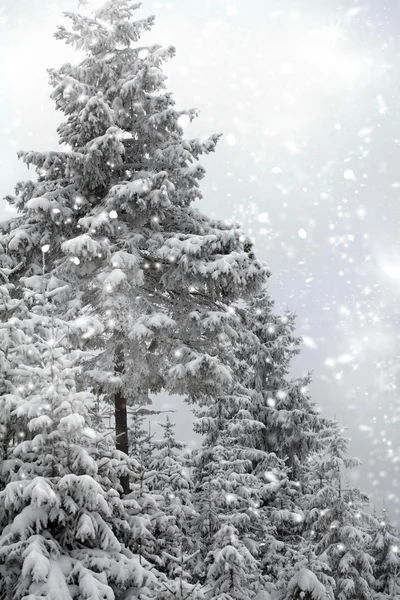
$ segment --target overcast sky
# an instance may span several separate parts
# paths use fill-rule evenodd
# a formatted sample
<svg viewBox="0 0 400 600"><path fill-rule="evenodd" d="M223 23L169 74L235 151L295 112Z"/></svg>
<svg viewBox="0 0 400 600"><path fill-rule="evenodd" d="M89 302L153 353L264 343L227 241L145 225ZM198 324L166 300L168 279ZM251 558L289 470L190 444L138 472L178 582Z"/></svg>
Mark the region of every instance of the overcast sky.
<svg viewBox="0 0 400 600"><path fill-rule="evenodd" d="M273 273L269 287L279 309L288 307L298 313L298 333L304 337L303 351L293 368L294 375L313 370L313 397L327 416L336 416L353 440L352 450L364 463L358 474L360 486L371 494L380 510L384 501L394 517L399 518L397 501L400 483L397 472L400 455L398 380L400 345L398 330L400 271L399 205L400 201L399 57L400 3L396 0L300 0L173 0L164 3L144 0L140 15L156 14L156 27L143 41L176 45L177 57L168 65L169 89L174 92L179 107L199 107L201 117L186 130L189 136L220 132L224 134L217 152L202 161L207 170L202 211L240 222L253 238L258 256L268 262ZM57 23L63 22L62 11L77 9L77 0L1 0L0 13L0 197L12 192L16 181L30 176L16 158L17 149L51 150L57 147L56 127L61 119L49 97L46 69L78 58L73 51L51 37ZM180 437L190 441L188 410L172 398ZM0 219L11 216L5 203L0 204Z"/></svg>

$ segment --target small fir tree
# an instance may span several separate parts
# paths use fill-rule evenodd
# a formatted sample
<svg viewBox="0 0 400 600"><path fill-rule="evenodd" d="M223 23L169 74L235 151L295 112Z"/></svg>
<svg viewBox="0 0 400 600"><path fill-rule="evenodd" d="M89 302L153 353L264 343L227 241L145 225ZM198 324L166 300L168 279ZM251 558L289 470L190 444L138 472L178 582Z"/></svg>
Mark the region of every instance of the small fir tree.
<svg viewBox="0 0 400 600"><path fill-rule="evenodd" d="M122 501L113 485L118 485L118 458L108 455L97 435L89 426L88 409L93 400L90 393L76 390L75 378L79 365L69 346L69 325L52 315L51 308L35 290L27 289L24 294L25 309L19 315L19 348L19 365L14 368L12 374L15 407L13 413L16 419L27 423L28 435L12 448L5 488L0 493L0 510L5 524L0 533L0 571L1 581L0 598L66 600L90 599L111 600L132 588L150 593L157 581L147 565L141 565L131 549L131 536Z"/></svg>
<svg viewBox="0 0 400 600"><path fill-rule="evenodd" d="M150 468L154 474L152 485L153 491L163 497L163 509L167 517L167 522L164 531L160 532L157 539L162 558L162 570L170 577L166 590L180 599L200 595L204 592L203 588L191 582L192 577L191 572L193 562L197 554L196 546L191 526L196 515L192 502L192 483L189 475L188 460L184 453L186 445L175 438L174 424L167 415L165 423L159 423L164 431L163 439L153 441L154 453Z"/></svg>
<svg viewBox="0 0 400 600"><path fill-rule="evenodd" d="M292 359L299 353L301 338L294 336L295 316L291 311L281 315L274 314L274 304L265 288L258 293L254 295L245 309L241 311L244 324L249 333L241 347L242 354L251 365L244 382L247 388L252 390L253 408L257 420L264 424L257 443L259 448L267 452L275 452L277 456L285 461L290 479L299 483L302 478L301 467L309 455L317 450L323 432L331 423L322 417L311 400L308 389L310 382L310 376L294 379L288 378Z"/></svg>
<svg viewBox="0 0 400 600"><path fill-rule="evenodd" d="M369 532L371 538L371 542L369 546L369 552L374 560L374 566L375 590L381 597L391 599L397 598L400 593L400 539L398 533L395 528L391 523L389 517L384 509L381 516L373 522Z"/></svg>
<svg viewBox="0 0 400 600"><path fill-rule="evenodd" d="M369 498L357 489L343 483L346 470L359 465L359 460L347 457L349 442L336 426L331 435L325 439L326 451L311 459L309 463L309 483L314 482L314 486L309 486L309 493L304 497L305 503L307 533L314 543L317 554L327 563L335 580L335 599L340 600L351 600L356 599L370 600L373 596L374 577L373 572L374 560L368 552L371 539L367 531L372 518L364 510Z"/></svg>

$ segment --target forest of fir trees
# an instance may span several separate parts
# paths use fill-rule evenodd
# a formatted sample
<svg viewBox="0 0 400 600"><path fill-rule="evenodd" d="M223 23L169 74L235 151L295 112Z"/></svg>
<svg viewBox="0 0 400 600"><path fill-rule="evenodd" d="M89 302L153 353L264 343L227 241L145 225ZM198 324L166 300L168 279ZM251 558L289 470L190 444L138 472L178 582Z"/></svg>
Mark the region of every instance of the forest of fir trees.
<svg viewBox="0 0 400 600"><path fill-rule="evenodd" d="M140 35L153 27L154 17L135 19L139 6L125 0L111 0L95 12L65 13L70 27L59 26L54 36L85 54L81 63L49 70L52 98L64 118L58 128L59 150L19 152L20 159L36 169L36 179L17 183L14 195L6 197L17 215L0 226L0 600L382 600L400 598L400 539L388 516L371 511L367 496L351 484L351 469L359 464L347 454L349 443L337 422L323 417L309 396L310 377L292 379L289 371L301 341L295 334L294 313L277 314L267 288L269 269L255 257L250 239L235 225L212 219L200 212L202 196L199 183L205 173L198 159L215 150L219 135L198 139L184 138L182 119L193 121L197 110L178 110L165 82L163 63L174 56L174 47L141 46ZM160 416L162 435L159 440L148 432L147 417L152 412L150 396L159 392L182 395L194 410L194 430L203 437L201 446L190 452L177 440L170 416Z"/></svg>

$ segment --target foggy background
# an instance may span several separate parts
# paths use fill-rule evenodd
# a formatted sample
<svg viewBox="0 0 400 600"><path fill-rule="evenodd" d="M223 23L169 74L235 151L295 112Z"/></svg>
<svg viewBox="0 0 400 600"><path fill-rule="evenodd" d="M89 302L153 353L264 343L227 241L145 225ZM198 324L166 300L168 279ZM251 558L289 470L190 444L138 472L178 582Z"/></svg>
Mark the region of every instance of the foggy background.
<svg viewBox="0 0 400 600"><path fill-rule="evenodd" d="M364 464L352 478L371 496L379 512L385 505L394 520L399 521L400 407L398 397L400 343L399 334L400 244L400 132L399 128L400 46L400 3L396 0L335 1L325 0L176 0L167 2L144 1L138 17L156 14L156 27L142 38L144 43L175 44L178 56L166 66L169 90L173 91L179 108L199 107L200 117L185 129L188 136L224 133L216 153L201 160L208 172L202 184L204 199L199 208L210 215L237 220L254 240L257 255L271 266L270 290L279 310L287 307L297 312L297 333L303 337L302 353L293 365L293 376L313 370L312 397L328 417L336 416L352 439L351 455L358 455ZM80 55L52 37L56 25L63 23L62 11L77 9L77 0L0 0L0 197L13 192L16 181L34 176L15 157L19 149L49 150L58 148L56 130L62 116L53 109L46 69L66 61L79 62ZM155 402L158 407L175 409L178 437L193 445L190 411L179 399L161 397ZM0 220L13 216L5 202L0 202Z"/></svg>

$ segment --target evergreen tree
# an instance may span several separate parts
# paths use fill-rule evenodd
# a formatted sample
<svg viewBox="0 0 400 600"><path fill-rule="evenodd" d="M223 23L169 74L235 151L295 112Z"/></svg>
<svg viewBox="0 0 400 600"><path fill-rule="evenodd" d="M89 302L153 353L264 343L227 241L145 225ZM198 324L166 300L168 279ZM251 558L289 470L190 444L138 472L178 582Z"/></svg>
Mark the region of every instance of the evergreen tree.
<svg viewBox="0 0 400 600"><path fill-rule="evenodd" d="M243 600L254 597L260 588L260 578L259 565L240 537L238 529L226 522L217 532L213 539L212 549L206 560L210 565L207 571L207 581L211 586L213 591L207 596L211 599L228 600Z"/></svg>
<svg viewBox="0 0 400 600"><path fill-rule="evenodd" d="M135 458L139 465L139 469L142 474L141 477L145 479L147 471L151 470L151 465L153 460L154 446L154 435L151 431L151 423L148 417L158 415L170 411L157 410L142 406L133 408L128 411L129 421L128 431L129 449L129 455Z"/></svg>
<svg viewBox="0 0 400 600"><path fill-rule="evenodd" d="M6 251L2 261L8 266L19 266L15 277L38 274L41 270L41 246L50 244L49 270L74 291L74 301L67 306L68 316L79 310L94 310L103 323L102 350L95 355L90 373L91 380L115 405L116 441L118 449L126 454L129 450L127 404L138 405L148 402L148 394L164 388L196 398L203 393L215 392L215 385L230 378L218 359L219 339L215 331L228 331L232 315L225 307L240 296L256 289L267 273L266 267L254 258L251 243L238 228L206 217L190 205L201 198L199 183L205 169L197 162L200 155L214 151L219 135L203 139L188 139L183 136L182 121L196 117L196 110L176 110L172 95L166 91L162 64L174 55L174 48L137 45L141 33L153 27L153 17L132 21L133 12L139 7L126 0L109 0L104 7L90 14L65 13L72 23L72 31L60 26L55 36L86 54L80 65L67 64L49 71L56 106L66 117L58 129L62 151L19 153L25 163L36 167L38 182L18 183L15 196L7 199L21 213L9 226L0 241ZM122 482L126 494L129 490L129 480Z"/></svg>
<svg viewBox="0 0 400 600"><path fill-rule="evenodd" d="M304 498L305 504L307 532L315 545L316 552L328 565L335 580L335 599L340 600L353 600L357 599L370 600L373 596L374 579L373 574L373 559L367 551L372 540L367 531L372 519L364 510L368 502L368 496L344 482L346 470L359 465L359 460L347 457L349 441L336 426L333 430L331 436L325 438L325 451L309 460L308 494Z"/></svg>
<svg viewBox="0 0 400 600"><path fill-rule="evenodd" d="M323 439L330 425L329 421L321 417L310 398L308 390L310 378L290 379L289 373L292 359L299 351L300 338L294 336L294 315L288 311L282 315L275 314L274 305L266 288L252 297L245 309L239 310L242 320L242 335L236 347L236 357L249 365L239 376L251 399L251 414L262 426L257 430L253 445L270 457L271 467L265 471L265 483L261 497L260 509L269 525L262 542L261 564L264 576L283 590L289 581L305 563L318 578L323 569L311 569L310 564L304 561L312 549L304 544L304 512L302 504L304 477L307 470L307 459L323 445Z"/></svg>
<svg viewBox="0 0 400 600"><path fill-rule="evenodd" d="M249 433L251 422L243 419L243 407L249 399L234 394L216 399L215 403L196 412L198 417L195 421L195 431L199 433L209 431L201 449L194 452L193 461L195 469L195 481L197 488L197 505L201 508L198 523L201 528L203 543L210 546L212 538L223 522L226 515L231 510L237 514L237 521L243 520L242 524L236 523L241 532L248 530L249 520L255 508L259 506L260 490L262 485L261 478L253 473L253 460L263 455L245 444L238 436L246 427Z"/></svg>
<svg viewBox="0 0 400 600"><path fill-rule="evenodd" d="M192 483L189 475L187 459L184 454L186 445L175 438L174 424L167 415L165 423L159 423L164 430L164 434L162 439L154 441L154 455L150 467L154 474L152 485L153 489L162 495L164 500L163 507L168 519L168 525L163 537L164 567L171 576L182 567L177 564L179 560L183 560L185 554L190 554L194 548L193 542L190 538L190 524L195 514L192 502Z"/></svg>
<svg viewBox="0 0 400 600"><path fill-rule="evenodd" d="M279 598L293 599L298 597L303 598L311 598L316 597L315 594L322 595L326 599L333 600L334 596L335 581L327 563L316 555L313 541L308 540L303 538L300 544L285 544L284 548L286 556L286 561L280 561L275 567L276 578L275 593ZM309 588L307 588L307 582L309 582Z"/></svg>
<svg viewBox="0 0 400 600"><path fill-rule="evenodd" d="M288 474L291 480L299 482L302 477L300 465L304 464L309 455L317 450L323 430L330 426L330 422L322 417L311 400L308 389L311 380L309 376L297 379L289 379L289 372L292 360L299 352L301 338L294 336L295 322L295 315L290 312L280 315L274 313L274 304L265 288L252 297L245 310L240 311L245 325L250 334L242 345L241 352L251 366L247 371L244 383L248 389L252 389L253 407L257 420L264 424L257 443L259 448L267 452L275 452L279 458L283 459L289 469Z"/></svg>
<svg viewBox="0 0 400 600"><path fill-rule="evenodd" d="M19 344L13 347L15 366L10 374L13 389L13 417L27 424L27 435L12 447L7 463L5 488L0 493L0 513L4 522L0 534L0 598L7 600L46 598L50 600L114 600L131 588L150 594L158 580L146 564L141 565L132 551L132 535L126 519L125 508L116 491L121 468L127 470L114 455L107 454L100 437L89 427L88 408L94 400L90 393L76 390L76 374L79 367L78 355L70 350L69 333L75 326L54 317L51 305L35 288L36 280L30 280L31 288L25 288L16 320L19 328ZM49 294L54 300L57 296L54 289Z"/></svg>
<svg viewBox="0 0 400 600"><path fill-rule="evenodd" d="M167 415L165 423L159 423L164 431L163 439L153 441L154 453L150 468L154 475L152 482L153 491L163 496L163 509L167 517L167 522L164 531L160 532L157 539L162 558L162 570L168 575L169 579L167 590L178 598L202 594L202 588L191 583L191 568L197 553L191 525L196 514L192 502L192 484L189 474L188 461L184 453L186 445L175 438L174 424Z"/></svg>
<svg viewBox="0 0 400 600"><path fill-rule="evenodd" d="M327 424L320 416L311 402L305 386L306 380L292 381L288 378L290 362L299 342L293 335L293 316L289 314L282 318L274 315L268 294L264 291L254 297L245 310L236 308L237 320L234 341L227 342L223 359L233 374L233 383L225 388L231 392L212 397L197 413L196 430L207 435L202 449L195 454L196 509L199 513L198 525L202 532L202 556L207 556L211 564L216 551L215 540L225 539L217 533L227 525L235 527L239 538L258 564L258 577L256 585L271 592L286 593L289 583L302 568L307 568L332 595L332 581L327 573L329 567L315 556L310 545L304 543L303 535L302 480L308 455L321 445L320 438ZM254 573L249 567L248 594L253 595ZM203 562L195 573L205 578ZM206 576L208 582L211 578L212 567Z"/></svg>
<svg viewBox="0 0 400 600"><path fill-rule="evenodd" d="M400 539L398 533L392 524L384 509L381 517L374 522L369 532L371 537L371 542L369 548L369 552L374 560L374 566L375 590L385 598L393 599L398 597L400 593Z"/></svg>
<svg viewBox="0 0 400 600"><path fill-rule="evenodd" d="M151 443L151 433L149 428L148 417L149 415L147 411L140 407L130 412L129 437L129 454L138 458L143 465L143 468L148 467L151 459L151 448L149 447Z"/></svg>
<svg viewBox="0 0 400 600"><path fill-rule="evenodd" d="M235 355L234 348L227 342L224 349L223 359L234 375L233 383L226 388L226 393L211 398L196 411L195 431L206 435L202 448L193 454L195 490L195 508L200 515L194 523L194 531L201 531L200 555L193 574L201 581L205 581L212 586L212 597L240 598L252 596L265 585L258 560L260 548L267 526L259 509L262 492L265 482L264 474L279 463L278 459L256 448L254 442L262 425L251 415L251 400L240 382L240 374L244 364Z"/></svg>
<svg viewBox="0 0 400 600"><path fill-rule="evenodd" d="M159 414L164 411L151 410L144 407L130 411L131 421L129 429L130 439L130 452L135 464L135 468L131 475L131 493L126 496L126 502L129 509L131 526L136 532L136 550L140 557L149 560L158 566L161 571L171 574L165 567L165 558L163 554L168 546L168 552L173 553L173 547L169 546L168 542L174 544L176 540L170 538L166 541L165 536L170 526L170 513L164 487L165 482L155 463L155 443L150 428L150 422L145 429L145 422L151 414ZM170 580L168 589L174 584Z"/></svg>

